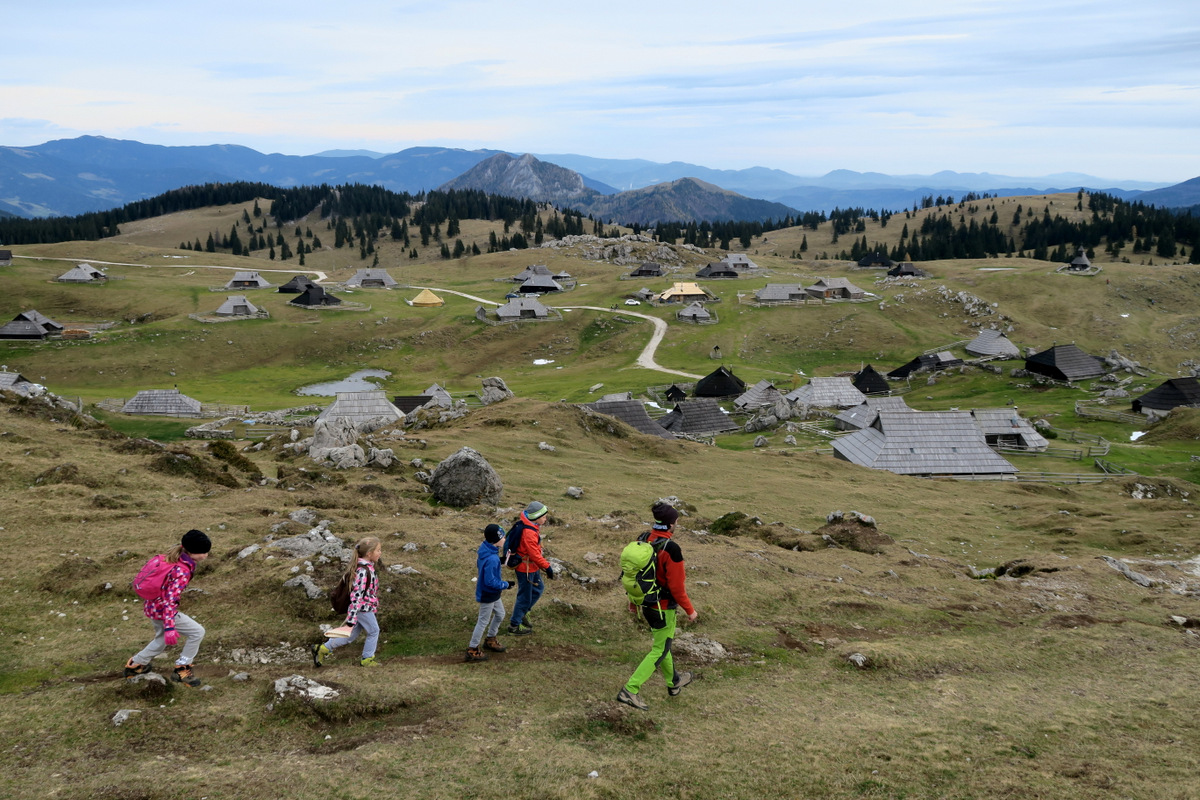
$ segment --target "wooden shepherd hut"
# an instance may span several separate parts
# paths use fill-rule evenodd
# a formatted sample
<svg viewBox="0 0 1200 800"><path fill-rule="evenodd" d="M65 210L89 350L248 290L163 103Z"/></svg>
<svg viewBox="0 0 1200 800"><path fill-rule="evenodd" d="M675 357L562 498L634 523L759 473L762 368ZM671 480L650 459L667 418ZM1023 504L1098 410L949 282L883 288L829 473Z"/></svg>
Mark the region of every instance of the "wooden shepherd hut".
<svg viewBox="0 0 1200 800"><path fill-rule="evenodd" d="M311 284L288 304L303 307L326 307L340 305L343 300L329 293L321 286L317 284Z"/></svg>
<svg viewBox="0 0 1200 800"><path fill-rule="evenodd" d="M399 285L385 269L359 269L344 285L348 288L390 288Z"/></svg>
<svg viewBox="0 0 1200 800"><path fill-rule="evenodd" d="M665 429L647 413L646 408L639 400L603 400L592 403L582 404L583 408L618 419L641 433L662 438L673 439L675 435Z"/></svg>
<svg viewBox="0 0 1200 800"><path fill-rule="evenodd" d="M226 300L215 312L216 315L228 317L243 316L249 317L259 313L259 309L250 302L245 295L229 295Z"/></svg>
<svg viewBox="0 0 1200 800"><path fill-rule="evenodd" d="M904 475L923 476L947 476L961 479L990 480L1012 479L1018 469L990 449L971 414L965 411L925 412L910 410L880 410L874 425L832 440L835 457L859 465Z"/></svg>
<svg viewBox="0 0 1200 800"><path fill-rule="evenodd" d="M57 282L76 283L97 283L107 281L107 275L101 271L85 263L77 264L77 265L67 272L57 278Z"/></svg>
<svg viewBox="0 0 1200 800"><path fill-rule="evenodd" d="M695 397L710 397L714 398L729 397L735 397L743 393L746 389L745 382L738 378L728 369L722 365L696 383L693 393Z"/></svg>
<svg viewBox="0 0 1200 800"><path fill-rule="evenodd" d="M289 293L298 294L303 292L310 286L315 285L313 281L304 275L295 275L292 279L278 288L277 293Z"/></svg>
<svg viewBox="0 0 1200 800"><path fill-rule="evenodd" d="M852 385L865 395L887 395L891 393L891 389L885 377L868 364L851 378Z"/></svg>
<svg viewBox="0 0 1200 800"><path fill-rule="evenodd" d="M866 396L853 386L850 377L813 377L809 383L784 395L791 402L818 408L850 408L861 404L866 401Z"/></svg>
<svg viewBox="0 0 1200 800"><path fill-rule="evenodd" d="M234 275L225 285L225 289L251 289L268 288L272 285L256 271L237 271Z"/></svg>
<svg viewBox="0 0 1200 800"><path fill-rule="evenodd" d="M141 390L122 407L121 412L126 414L180 417L199 417L201 413L201 402L182 394L176 389Z"/></svg>
<svg viewBox="0 0 1200 800"><path fill-rule="evenodd" d="M948 351L941 351L936 353L921 354L906 364L887 373L887 379L903 379L913 374L934 371L938 371L964 363Z"/></svg>
<svg viewBox="0 0 1200 800"><path fill-rule="evenodd" d="M990 329L981 330L977 337L965 346L966 352L972 355L983 357L995 357L1005 359L1013 359L1020 358L1020 349L1008 339L1004 333L998 330Z"/></svg>
<svg viewBox="0 0 1200 800"><path fill-rule="evenodd" d="M1029 372L1046 376L1057 380L1070 382L1100 377L1106 371L1102 360L1086 353L1074 344L1067 345L1055 345L1048 349L1027 358L1025 362L1025 369Z"/></svg>
<svg viewBox="0 0 1200 800"><path fill-rule="evenodd" d="M351 419L360 429L369 424L374 427L376 421L388 424L404 421L405 415L389 401L384 389L359 392L338 392L335 401L319 415L317 419L327 419L335 417L343 417Z"/></svg>
<svg viewBox="0 0 1200 800"><path fill-rule="evenodd" d="M696 398L679 402L673 410L659 420L659 424L666 430L671 432L702 436L712 435L741 428L721 408L714 398Z"/></svg>
<svg viewBox="0 0 1200 800"><path fill-rule="evenodd" d="M1164 417L1174 408L1181 407L1200 408L1200 379L1193 376L1170 379L1132 401L1132 408L1135 413L1140 413L1152 418Z"/></svg>

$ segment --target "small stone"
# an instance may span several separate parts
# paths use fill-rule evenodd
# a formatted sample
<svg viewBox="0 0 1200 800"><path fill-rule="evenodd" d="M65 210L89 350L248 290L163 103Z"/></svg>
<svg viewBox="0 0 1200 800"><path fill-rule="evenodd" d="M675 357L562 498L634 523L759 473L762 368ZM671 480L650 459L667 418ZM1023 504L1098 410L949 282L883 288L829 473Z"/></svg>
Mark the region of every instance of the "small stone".
<svg viewBox="0 0 1200 800"><path fill-rule="evenodd" d="M114 726L119 726L130 719L134 715L140 715L142 712L136 709L121 709L114 714L112 721Z"/></svg>
<svg viewBox="0 0 1200 800"><path fill-rule="evenodd" d="M566 494L571 497L577 499L581 498L583 495L583 491L581 488L573 486L569 486L566 491Z"/></svg>

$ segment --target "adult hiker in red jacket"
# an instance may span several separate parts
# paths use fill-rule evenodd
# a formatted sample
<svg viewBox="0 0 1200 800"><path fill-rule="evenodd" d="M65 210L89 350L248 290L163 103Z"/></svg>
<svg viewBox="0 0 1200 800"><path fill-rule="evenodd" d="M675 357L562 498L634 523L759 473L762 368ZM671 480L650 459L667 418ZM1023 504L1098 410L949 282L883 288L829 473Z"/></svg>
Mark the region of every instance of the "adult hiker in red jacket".
<svg viewBox="0 0 1200 800"><path fill-rule="evenodd" d="M545 505L534 500L525 509L509 533L510 538L518 526L523 527L516 553L521 560L515 568L517 580L517 594L508 630L511 635L527 635L533 632L527 613L537 602L545 588L540 574L544 571L548 579L556 579L550 564L543 554L540 542L540 525L538 521L544 518L548 510Z"/></svg>
<svg viewBox="0 0 1200 800"><path fill-rule="evenodd" d="M677 609L682 608L689 622L697 620L698 615L686 592L686 569L681 548L671 537L679 515L677 510L667 503L660 501L651 506L655 521L647 541L662 548L656 555L655 579L658 586L659 601L656 609L643 606L641 610L652 631L653 646L617 696L617 700L640 710L645 710L649 707L638 695L640 687L659 669L667 685L669 697L677 696L694 678L691 672L675 672L671 646L675 635ZM637 611L631 604L631 611Z"/></svg>

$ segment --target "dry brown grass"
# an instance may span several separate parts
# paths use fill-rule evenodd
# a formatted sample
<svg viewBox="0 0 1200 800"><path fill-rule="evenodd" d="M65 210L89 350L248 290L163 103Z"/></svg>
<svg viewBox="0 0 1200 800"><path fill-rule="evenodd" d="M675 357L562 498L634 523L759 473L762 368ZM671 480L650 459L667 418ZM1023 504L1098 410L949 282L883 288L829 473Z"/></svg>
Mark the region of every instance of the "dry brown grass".
<svg viewBox="0 0 1200 800"><path fill-rule="evenodd" d="M230 489L151 470L154 455L104 436L0 409L0 490L5 498L0 554L0 668L5 696L0 715L11 742L0 754L0 793L14 797L323 797L327 796L510 797L519 786L545 797L1110 797L1182 798L1191 792L1199 743L1194 662L1199 639L1168 622L1169 615L1200 617L1200 601L1167 590L1139 588L1096 558L1100 553L1176 563L1198 551L1192 504L1177 496L1136 502L1121 481L1071 488L925 481L869 472L810 453L789 458L647 439L618 426L597 425L572 407L516 399L420 433L430 464L468 443L486 456L506 481L505 509L430 507L407 465L397 474L346 472L344 481L288 480L297 491L241 483ZM304 652L326 607L281 587L295 561L235 555L266 538L289 511L314 505L339 536L381 535L385 562L415 566L421 576L384 575L382 669L364 672L344 652L316 671ZM652 711L644 715L611 702L650 640L626 614L614 581L618 551L644 524L651 499L673 493L695 509L679 525L699 621L682 630L722 643L733 656L713 663L678 655L699 680L670 701L656 678L645 687ZM536 612L537 632L481 666L460 663L474 613L471 578L479 529L535 497L551 505L546 550L595 583L554 581ZM215 546L184 606L209 629L197 666L211 693L174 688L164 697L143 696L120 681L119 667L149 630L125 586L141 561L191 526L208 530ZM875 556L847 549L791 550L752 536L728 537L704 532L730 510L756 516L771 530L816 531L834 508L870 513L886 536ZM270 702L268 682L296 672L346 688L349 696L330 709ZM38 485L36 477L69 460L99 488L74 481ZM1133 568L1163 580L1200 582L1166 563L1136 563ZM233 651L251 646L277 653L271 664L233 664ZM1010 574L995 580L971 579L970 568L1005 566ZM121 707L144 712L117 729L108 719ZM1167 531L1151 541L1123 541L1125 531ZM586 489L580 501L561 495L568 484ZM229 680L230 670L250 672L248 684Z"/></svg>

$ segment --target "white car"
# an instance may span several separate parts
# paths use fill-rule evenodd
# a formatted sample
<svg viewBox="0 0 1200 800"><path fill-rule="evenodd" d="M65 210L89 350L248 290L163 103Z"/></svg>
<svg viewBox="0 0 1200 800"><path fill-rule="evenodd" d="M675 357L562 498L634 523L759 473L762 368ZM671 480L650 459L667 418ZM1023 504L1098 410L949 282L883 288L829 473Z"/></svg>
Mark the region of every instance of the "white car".
<svg viewBox="0 0 1200 800"><path fill-rule="evenodd" d="M624 305L631 306L636 306L640 305L640 301L633 299L628 299L624 301Z"/></svg>

